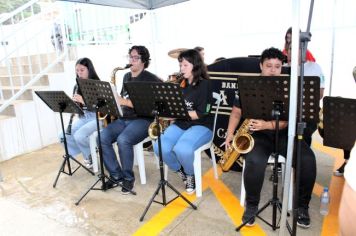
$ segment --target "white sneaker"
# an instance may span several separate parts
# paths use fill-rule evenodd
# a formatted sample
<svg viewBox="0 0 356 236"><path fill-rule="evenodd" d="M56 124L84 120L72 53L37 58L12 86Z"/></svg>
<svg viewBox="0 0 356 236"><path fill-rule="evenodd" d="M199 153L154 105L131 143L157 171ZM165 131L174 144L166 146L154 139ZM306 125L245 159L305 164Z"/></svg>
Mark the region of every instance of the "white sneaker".
<svg viewBox="0 0 356 236"><path fill-rule="evenodd" d="M84 163L85 167L89 169L92 168L93 165L91 160L88 160L84 159Z"/></svg>

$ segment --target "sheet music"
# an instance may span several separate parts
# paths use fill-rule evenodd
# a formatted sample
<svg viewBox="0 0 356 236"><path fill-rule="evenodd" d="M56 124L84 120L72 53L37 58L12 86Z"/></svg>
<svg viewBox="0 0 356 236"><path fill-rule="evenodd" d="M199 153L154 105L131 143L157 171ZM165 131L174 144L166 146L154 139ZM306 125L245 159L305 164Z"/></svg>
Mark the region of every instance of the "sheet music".
<svg viewBox="0 0 356 236"><path fill-rule="evenodd" d="M115 99L116 105L118 109L120 116L121 118L123 115L123 114L120 103L119 102L119 96L117 91L116 86L111 83L110 83L113 94Z"/></svg>

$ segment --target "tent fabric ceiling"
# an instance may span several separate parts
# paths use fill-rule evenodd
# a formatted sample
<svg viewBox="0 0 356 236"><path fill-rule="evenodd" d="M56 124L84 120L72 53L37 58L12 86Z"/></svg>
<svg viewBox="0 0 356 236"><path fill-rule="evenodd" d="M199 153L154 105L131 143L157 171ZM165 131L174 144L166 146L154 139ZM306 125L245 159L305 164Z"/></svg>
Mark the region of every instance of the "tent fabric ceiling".
<svg viewBox="0 0 356 236"><path fill-rule="evenodd" d="M159 8L179 3L184 2L190 0L61 0L59 1L64 1L82 3L101 5L109 6L126 8L139 9L148 9L150 10Z"/></svg>

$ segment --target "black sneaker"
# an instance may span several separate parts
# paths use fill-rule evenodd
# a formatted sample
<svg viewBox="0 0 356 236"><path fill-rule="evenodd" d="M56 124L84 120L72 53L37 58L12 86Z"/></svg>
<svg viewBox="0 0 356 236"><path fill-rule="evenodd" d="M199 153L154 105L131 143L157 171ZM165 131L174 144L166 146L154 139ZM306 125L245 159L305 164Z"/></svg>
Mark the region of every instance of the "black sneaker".
<svg viewBox="0 0 356 236"><path fill-rule="evenodd" d="M187 178L186 181L186 190L187 194L191 194L195 192L195 176L193 175L187 175L186 178Z"/></svg>
<svg viewBox="0 0 356 236"><path fill-rule="evenodd" d="M181 178L184 183L185 184L186 184L187 178L187 177L182 167L181 169L180 169L177 171L176 172L180 178Z"/></svg>
<svg viewBox="0 0 356 236"><path fill-rule="evenodd" d="M343 176L344 172L344 169L347 163L345 161L335 172L334 170L334 174L333 172L334 176L339 176L337 177Z"/></svg>
<svg viewBox="0 0 356 236"><path fill-rule="evenodd" d="M122 178L118 179L112 177L111 176L109 180L105 181L105 185L107 190L119 186L119 184L122 184L123 180ZM101 189L105 189L103 185Z"/></svg>
<svg viewBox="0 0 356 236"><path fill-rule="evenodd" d="M307 208L301 207L302 208L298 208L297 217L297 225L303 228L309 228L310 226L310 217L308 211L308 209Z"/></svg>
<svg viewBox="0 0 356 236"><path fill-rule="evenodd" d="M130 191L132 191L135 184L135 180L130 181L128 180L123 180L123 184L122 182L123 188L122 186L121 193L125 195L126 195L130 193Z"/></svg>
<svg viewBox="0 0 356 236"><path fill-rule="evenodd" d="M255 216L258 210L258 207L256 206L250 206L246 205L246 207L244 213L242 217L242 221L243 223L248 222L244 225L249 226L253 226L255 223Z"/></svg>

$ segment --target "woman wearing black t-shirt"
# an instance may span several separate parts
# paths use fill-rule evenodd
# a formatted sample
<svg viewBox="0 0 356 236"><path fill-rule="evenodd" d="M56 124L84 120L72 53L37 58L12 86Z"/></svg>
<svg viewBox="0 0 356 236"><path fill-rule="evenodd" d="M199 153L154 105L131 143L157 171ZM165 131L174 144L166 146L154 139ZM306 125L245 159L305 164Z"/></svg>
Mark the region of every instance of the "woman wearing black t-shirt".
<svg viewBox="0 0 356 236"><path fill-rule="evenodd" d="M184 77L180 84L181 85L185 102L190 118L190 120L177 120L165 130L161 137L162 156L164 161L169 167L179 175L185 184L187 193L192 194L195 190L195 184L193 163L194 159L194 151L201 146L208 142L212 136L213 118L209 115L212 102L212 91L206 67L198 51L194 50L186 50L181 53L178 58L180 70ZM158 144L155 142L154 147L155 154L158 155Z"/></svg>

